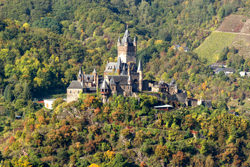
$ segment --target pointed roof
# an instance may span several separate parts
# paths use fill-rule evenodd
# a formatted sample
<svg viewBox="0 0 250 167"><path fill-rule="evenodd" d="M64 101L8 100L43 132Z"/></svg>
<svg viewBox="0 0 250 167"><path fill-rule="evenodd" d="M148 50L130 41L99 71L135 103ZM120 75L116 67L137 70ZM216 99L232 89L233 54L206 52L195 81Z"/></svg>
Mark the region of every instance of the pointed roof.
<svg viewBox="0 0 250 167"><path fill-rule="evenodd" d="M82 67L81 65L78 73L78 75L82 74Z"/></svg>
<svg viewBox="0 0 250 167"><path fill-rule="evenodd" d="M97 73L95 67L92 73L95 74Z"/></svg>
<svg viewBox="0 0 250 167"><path fill-rule="evenodd" d="M105 80L103 80L103 82L101 86L101 89L107 90L108 88L108 86Z"/></svg>
<svg viewBox="0 0 250 167"><path fill-rule="evenodd" d="M83 73L81 67L80 68L78 74L78 79L81 79L83 75Z"/></svg>
<svg viewBox="0 0 250 167"><path fill-rule="evenodd" d="M143 71L142 68L141 60L139 60L137 72L139 72Z"/></svg>
<svg viewBox="0 0 250 167"><path fill-rule="evenodd" d="M125 65L123 65L123 69L122 70L121 75L126 75L126 69Z"/></svg>
<svg viewBox="0 0 250 167"><path fill-rule="evenodd" d="M83 89L82 83L75 80L73 80L70 84L67 89Z"/></svg>
<svg viewBox="0 0 250 167"><path fill-rule="evenodd" d="M126 29L126 30L122 39L122 44L126 43L130 43L131 41L130 34L128 29L128 25Z"/></svg>
<svg viewBox="0 0 250 167"><path fill-rule="evenodd" d="M113 76L110 80L110 85L115 85L114 77Z"/></svg>

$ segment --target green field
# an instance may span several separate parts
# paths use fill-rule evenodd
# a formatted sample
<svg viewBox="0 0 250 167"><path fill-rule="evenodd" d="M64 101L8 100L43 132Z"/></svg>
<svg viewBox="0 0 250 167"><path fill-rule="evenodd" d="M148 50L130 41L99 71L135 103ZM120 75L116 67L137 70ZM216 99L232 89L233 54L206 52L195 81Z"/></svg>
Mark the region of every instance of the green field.
<svg viewBox="0 0 250 167"><path fill-rule="evenodd" d="M195 53L197 53L200 58L204 59L204 58L208 60L207 63L210 64L211 64L217 61L220 53L222 52L224 48L231 45L236 36L236 34L225 32L212 32L210 36L206 38L204 42L196 49L195 48Z"/></svg>

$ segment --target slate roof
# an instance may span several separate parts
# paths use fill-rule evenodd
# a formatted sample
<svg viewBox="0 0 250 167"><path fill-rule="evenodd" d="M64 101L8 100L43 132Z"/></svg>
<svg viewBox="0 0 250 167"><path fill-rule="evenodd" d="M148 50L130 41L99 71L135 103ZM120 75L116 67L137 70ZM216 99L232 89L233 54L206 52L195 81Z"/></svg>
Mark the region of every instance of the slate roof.
<svg viewBox="0 0 250 167"><path fill-rule="evenodd" d="M123 37L121 41L121 44L124 45L126 43L131 43L132 42L131 39L130 34L127 28L126 30Z"/></svg>
<svg viewBox="0 0 250 167"><path fill-rule="evenodd" d="M84 78L84 82L93 82L94 80L94 75L86 75L85 73Z"/></svg>
<svg viewBox="0 0 250 167"><path fill-rule="evenodd" d="M235 73L234 72L236 71L232 68L218 68L214 70L215 73L224 72L224 73L229 72Z"/></svg>
<svg viewBox="0 0 250 167"><path fill-rule="evenodd" d="M113 78L113 79L116 84L123 85L128 85L128 76L127 75L125 76L108 76L108 78L109 82L110 82L112 78Z"/></svg>
<svg viewBox="0 0 250 167"><path fill-rule="evenodd" d="M176 96L179 102L184 103L185 103L187 98L187 94L185 93L177 93Z"/></svg>
<svg viewBox="0 0 250 167"><path fill-rule="evenodd" d="M118 43L121 43L119 44L124 46L126 42L129 46L133 46L133 42L136 42L136 36L132 41L130 34L128 30L128 26L127 28L122 39L118 38Z"/></svg>
<svg viewBox="0 0 250 167"><path fill-rule="evenodd" d="M75 80L73 80L70 84L68 88L69 89L83 89L81 82L79 82Z"/></svg>
<svg viewBox="0 0 250 167"><path fill-rule="evenodd" d="M110 85L115 85L115 82L113 76L110 80Z"/></svg>
<svg viewBox="0 0 250 167"><path fill-rule="evenodd" d="M218 68L226 68L227 67L224 63L220 63L216 62L218 63L211 64L209 67L214 70Z"/></svg>

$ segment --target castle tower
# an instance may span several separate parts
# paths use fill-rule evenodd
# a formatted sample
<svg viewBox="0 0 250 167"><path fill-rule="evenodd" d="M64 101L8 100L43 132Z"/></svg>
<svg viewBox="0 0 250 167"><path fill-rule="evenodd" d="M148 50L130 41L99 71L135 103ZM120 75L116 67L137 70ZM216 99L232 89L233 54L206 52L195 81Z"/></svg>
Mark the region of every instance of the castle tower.
<svg viewBox="0 0 250 167"><path fill-rule="evenodd" d="M94 77L94 84L97 84L97 73L95 68L92 73Z"/></svg>
<svg viewBox="0 0 250 167"><path fill-rule="evenodd" d="M122 39L118 38L117 46L118 54L118 59L121 58L121 62L124 63L132 62L136 62L136 53L137 47L136 36L133 41L132 38L131 40L130 34L127 26L127 28Z"/></svg>
<svg viewBox="0 0 250 167"><path fill-rule="evenodd" d="M108 99L109 91L108 86L105 80L103 80L103 82L100 88L101 90L101 92L103 103L107 103Z"/></svg>
<svg viewBox="0 0 250 167"><path fill-rule="evenodd" d="M78 73L77 80L78 82L82 82L83 80L83 73L81 67L80 68Z"/></svg>
<svg viewBox="0 0 250 167"><path fill-rule="evenodd" d="M138 84L139 91L142 91L143 89L143 71L141 61L141 59L138 64L137 74L138 72L139 74L139 86Z"/></svg>

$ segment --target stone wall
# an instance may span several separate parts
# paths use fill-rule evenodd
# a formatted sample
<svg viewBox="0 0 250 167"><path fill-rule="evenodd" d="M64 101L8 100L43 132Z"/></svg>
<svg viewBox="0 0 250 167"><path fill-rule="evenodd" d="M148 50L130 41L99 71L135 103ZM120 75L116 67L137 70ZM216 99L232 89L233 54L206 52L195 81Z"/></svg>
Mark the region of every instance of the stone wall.
<svg viewBox="0 0 250 167"><path fill-rule="evenodd" d="M67 89L67 103L74 101L77 101L79 97L79 95L82 91L82 89Z"/></svg>

